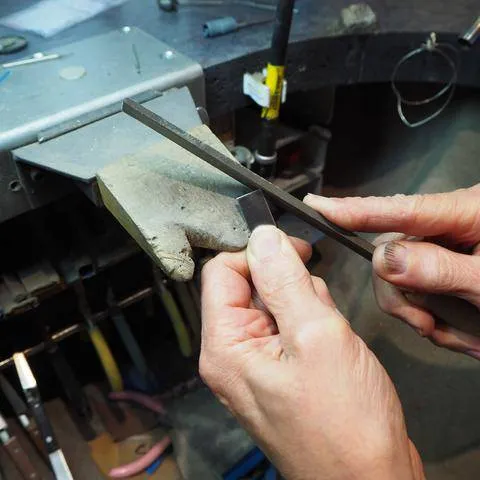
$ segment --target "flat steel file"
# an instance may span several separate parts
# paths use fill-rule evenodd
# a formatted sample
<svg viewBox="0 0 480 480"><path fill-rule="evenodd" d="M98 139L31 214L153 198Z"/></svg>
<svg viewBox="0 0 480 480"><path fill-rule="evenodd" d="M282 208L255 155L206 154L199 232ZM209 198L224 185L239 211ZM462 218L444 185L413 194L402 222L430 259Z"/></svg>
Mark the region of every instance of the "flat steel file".
<svg viewBox="0 0 480 480"><path fill-rule="evenodd" d="M145 107L130 99L126 99L123 103L122 111L154 130L183 148L239 182L255 190L259 189L275 203L294 214L322 232L346 246L371 262L375 247L370 242L354 233L343 229L335 225L320 214L290 194L231 159L225 155L174 125Z"/></svg>

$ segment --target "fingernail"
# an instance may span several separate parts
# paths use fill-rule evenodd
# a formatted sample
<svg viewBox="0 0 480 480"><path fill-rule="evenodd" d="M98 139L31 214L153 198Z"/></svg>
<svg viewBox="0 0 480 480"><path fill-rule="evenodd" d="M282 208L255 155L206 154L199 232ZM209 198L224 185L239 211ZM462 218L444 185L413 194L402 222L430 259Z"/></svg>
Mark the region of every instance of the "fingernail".
<svg viewBox="0 0 480 480"><path fill-rule="evenodd" d="M337 199L329 197L319 196L311 194L307 194L302 201L308 205L309 205L321 210L323 209L327 210L331 210L336 208L338 204Z"/></svg>
<svg viewBox="0 0 480 480"><path fill-rule="evenodd" d="M396 274L400 274L405 272L407 267L407 248L401 244L397 242L388 242L384 247L383 262L385 269L387 273Z"/></svg>
<svg viewBox="0 0 480 480"><path fill-rule="evenodd" d="M256 260L262 260L276 254L280 251L282 238L280 232L275 226L265 225L256 228L252 234L249 241L248 248Z"/></svg>

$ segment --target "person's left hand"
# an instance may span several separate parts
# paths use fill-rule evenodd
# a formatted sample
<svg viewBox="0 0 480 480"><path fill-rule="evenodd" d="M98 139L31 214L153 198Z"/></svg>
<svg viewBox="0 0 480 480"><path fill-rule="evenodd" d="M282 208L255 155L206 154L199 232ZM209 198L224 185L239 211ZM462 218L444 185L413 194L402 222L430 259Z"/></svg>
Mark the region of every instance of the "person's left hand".
<svg viewBox="0 0 480 480"><path fill-rule="evenodd" d="M291 240L279 229L264 226L254 230L246 252L221 254L207 264L203 271L201 376L217 396L237 417L285 477L291 480L328 479L410 480L424 478L420 459L407 434L400 402L388 375L373 354L337 310L325 284L320 278L310 276L302 261L309 257L309 247L297 240Z"/></svg>

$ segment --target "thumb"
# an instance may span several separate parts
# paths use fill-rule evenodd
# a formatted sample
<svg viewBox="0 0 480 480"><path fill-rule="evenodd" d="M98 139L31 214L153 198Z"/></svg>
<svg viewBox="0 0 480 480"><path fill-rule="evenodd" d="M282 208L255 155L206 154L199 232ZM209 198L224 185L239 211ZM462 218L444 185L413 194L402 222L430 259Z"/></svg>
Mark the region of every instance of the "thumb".
<svg viewBox="0 0 480 480"><path fill-rule="evenodd" d="M480 257L460 254L431 243L402 241L392 241L379 246L375 251L373 259L374 270L381 278L399 287L415 291L453 295L463 298L480 307Z"/></svg>
<svg viewBox="0 0 480 480"><path fill-rule="evenodd" d="M256 290L262 301L270 313L274 316L281 334L287 336L294 337L303 326L317 318L312 312L321 314L322 310L332 312L332 306L326 302L323 302L317 294L311 276L287 236L280 230L272 226L262 226L255 229L251 236L247 249L247 257L252 280Z"/></svg>

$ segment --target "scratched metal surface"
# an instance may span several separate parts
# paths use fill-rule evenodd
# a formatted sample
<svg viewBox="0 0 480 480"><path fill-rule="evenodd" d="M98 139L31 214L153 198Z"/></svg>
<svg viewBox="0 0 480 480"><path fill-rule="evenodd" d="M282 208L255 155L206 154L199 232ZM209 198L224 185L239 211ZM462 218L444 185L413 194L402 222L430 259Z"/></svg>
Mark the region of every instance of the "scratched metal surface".
<svg viewBox="0 0 480 480"><path fill-rule="evenodd" d="M378 34L344 35L336 27L341 9L354 2L347 0L296 0L299 13L295 16L292 31L288 73L291 90L308 89L330 84L349 84L363 82L383 82L389 79L396 60L411 48L418 46L430 31L445 33L439 37L453 43L458 33L466 28L480 12L480 0L372 0L368 2L376 14L379 22ZM265 63L272 25L264 25L242 30L230 35L213 39L205 39L202 35L202 24L207 20L218 16L233 15L242 20L256 20L271 13L241 6L185 7L177 13L159 12L155 0L131 0L122 6L111 10L62 32L50 39L44 39L32 34L26 34L31 43L27 50L17 55L22 56L41 50L55 51L55 47L126 25L135 25L199 62L205 68L208 107L211 115L221 114L244 105L246 100L241 92L241 73L258 68ZM480 85L480 43L470 52L461 53L460 84L472 86ZM421 81L443 80L437 74L425 74L423 70L414 65L405 72L404 80ZM34 0L1 0L0 5L0 17L32 4ZM0 26L0 35L12 32Z"/></svg>

